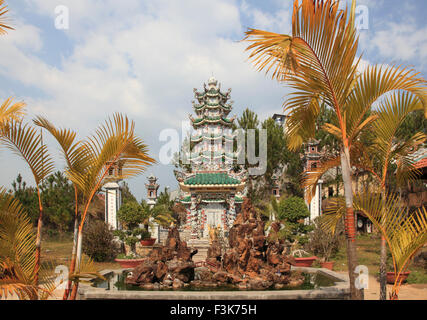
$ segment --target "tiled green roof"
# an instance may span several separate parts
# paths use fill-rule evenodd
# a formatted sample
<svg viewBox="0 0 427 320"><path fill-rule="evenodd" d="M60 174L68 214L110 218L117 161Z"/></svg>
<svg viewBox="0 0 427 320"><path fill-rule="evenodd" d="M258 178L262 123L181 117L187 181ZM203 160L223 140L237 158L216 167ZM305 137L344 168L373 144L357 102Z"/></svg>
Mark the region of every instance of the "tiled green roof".
<svg viewBox="0 0 427 320"><path fill-rule="evenodd" d="M236 179L230 177L225 173L199 173L185 181L184 185L236 185L240 184L240 181Z"/></svg>
<svg viewBox="0 0 427 320"><path fill-rule="evenodd" d="M196 125L200 125L205 123L206 122L216 123L221 121L225 124L232 124L233 122L233 120L231 119L219 117L220 116L214 117L209 117L208 116L201 118L193 119L193 124Z"/></svg>
<svg viewBox="0 0 427 320"><path fill-rule="evenodd" d="M179 201L186 203L191 202L191 196L188 196L183 198Z"/></svg>

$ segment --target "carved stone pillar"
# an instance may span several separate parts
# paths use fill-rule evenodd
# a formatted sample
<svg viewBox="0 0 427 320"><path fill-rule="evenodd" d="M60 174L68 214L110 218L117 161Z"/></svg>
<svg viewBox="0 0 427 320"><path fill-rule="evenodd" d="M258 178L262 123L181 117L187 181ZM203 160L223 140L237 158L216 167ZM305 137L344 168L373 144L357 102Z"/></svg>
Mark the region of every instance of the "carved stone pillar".
<svg viewBox="0 0 427 320"><path fill-rule="evenodd" d="M235 198L235 195L233 194L231 194L229 200L228 220L228 227L230 230L233 225L236 218Z"/></svg>
<svg viewBox="0 0 427 320"><path fill-rule="evenodd" d="M199 224L198 218L197 203L197 199L195 194L192 194L191 197L190 215L191 219L191 238L193 239L197 239L199 236L198 224Z"/></svg>

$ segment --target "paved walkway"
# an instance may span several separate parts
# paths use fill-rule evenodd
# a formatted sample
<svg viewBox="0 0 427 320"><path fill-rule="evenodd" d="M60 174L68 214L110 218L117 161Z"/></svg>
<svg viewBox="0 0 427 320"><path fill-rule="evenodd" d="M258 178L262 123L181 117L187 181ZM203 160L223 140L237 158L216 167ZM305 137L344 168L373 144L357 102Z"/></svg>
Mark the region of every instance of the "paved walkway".
<svg viewBox="0 0 427 320"><path fill-rule="evenodd" d="M399 300L427 300L427 284L403 284L400 289L399 294ZM373 276L369 276L369 288L365 290L365 300L378 300L379 298L380 286L378 280ZM387 300L392 288L392 285L387 285ZM344 272L337 272L340 273L347 274Z"/></svg>

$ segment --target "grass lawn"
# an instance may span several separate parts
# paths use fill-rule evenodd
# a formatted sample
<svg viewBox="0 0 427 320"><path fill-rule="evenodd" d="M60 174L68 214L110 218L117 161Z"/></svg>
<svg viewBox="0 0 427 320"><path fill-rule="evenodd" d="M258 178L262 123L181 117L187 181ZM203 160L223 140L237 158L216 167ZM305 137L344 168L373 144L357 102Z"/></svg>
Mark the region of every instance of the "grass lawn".
<svg viewBox="0 0 427 320"><path fill-rule="evenodd" d="M54 238L49 238L45 237L42 241L42 250L41 259L42 263L47 263L54 268L59 265L64 265L69 266L71 260L72 246L72 235L65 235L62 239ZM95 267L100 271L104 269L120 269L120 265L114 262L94 262Z"/></svg>
<svg viewBox="0 0 427 320"><path fill-rule="evenodd" d="M379 235L359 235L356 240L357 248L357 256L359 264L367 266L371 275L377 276L379 271L380 253L380 244L381 240ZM344 245L332 259L335 261L334 270L339 271L348 271L347 262L346 246ZM413 273L412 277L416 283L427 283L427 271L423 267L417 266L411 263L407 269Z"/></svg>

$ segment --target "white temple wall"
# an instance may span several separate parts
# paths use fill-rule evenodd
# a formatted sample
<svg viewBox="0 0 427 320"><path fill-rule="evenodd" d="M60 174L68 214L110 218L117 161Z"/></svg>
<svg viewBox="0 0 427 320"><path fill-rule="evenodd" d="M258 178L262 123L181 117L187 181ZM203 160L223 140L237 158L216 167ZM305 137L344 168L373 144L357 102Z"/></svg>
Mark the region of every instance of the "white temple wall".
<svg viewBox="0 0 427 320"><path fill-rule="evenodd" d="M120 202L120 193L118 188L114 188L116 189L106 189L106 209L105 220L114 230L118 229L117 212L119 208Z"/></svg>

